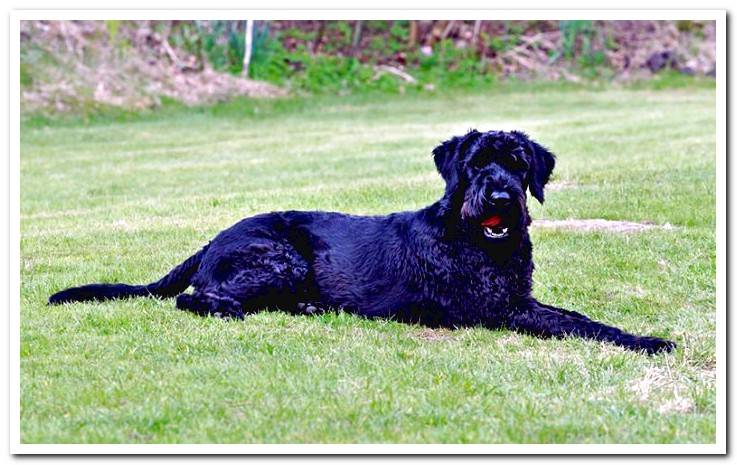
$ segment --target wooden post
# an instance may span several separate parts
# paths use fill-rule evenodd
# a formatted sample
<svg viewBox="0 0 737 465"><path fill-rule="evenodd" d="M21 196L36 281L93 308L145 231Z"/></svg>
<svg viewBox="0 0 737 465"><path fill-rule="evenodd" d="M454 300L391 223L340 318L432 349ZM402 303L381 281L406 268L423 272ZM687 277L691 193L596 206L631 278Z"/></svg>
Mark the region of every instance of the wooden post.
<svg viewBox="0 0 737 465"><path fill-rule="evenodd" d="M474 23L474 27L473 32L472 39L471 41L474 46L476 45L476 42L480 32L481 26L481 20L476 20Z"/></svg>
<svg viewBox="0 0 737 465"><path fill-rule="evenodd" d="M252 42L253 30L253 20L246 20L246 27L244 45L244 53L242 75L245 77L249 77L249 69L251 57Z"/></svg>
<svg viewBox="0 0 737 465"><path fill-rule="evenodd" d="M417 20L411 20L410 23L409 38L409 42L408 44L409 48L413 48L416 46L417 42L418 31Z"/></svg>
<svg viewBox="0 0 737 465"><path fill-rule="evenodd" d="M356 20L353 38L352 42L351 55L355 55L355 53L359 45L361 36L362 26L363 20Z"/></svg>

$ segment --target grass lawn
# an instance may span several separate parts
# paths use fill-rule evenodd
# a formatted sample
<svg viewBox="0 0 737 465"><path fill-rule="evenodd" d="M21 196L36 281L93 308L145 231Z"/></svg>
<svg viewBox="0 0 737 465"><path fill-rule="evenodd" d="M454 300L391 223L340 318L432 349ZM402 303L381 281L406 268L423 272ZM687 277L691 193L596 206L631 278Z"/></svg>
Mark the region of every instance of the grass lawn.
<svg viewBox="0 0 737 465"><path fill-rule="evenodd" d="M674 90L528 91L422 96L322 98L291 105L258 104L244 114L234 105L116 123L24 125L21 140L21 438L24 443L254 442L623 443L715 443L715 91L695 88ZM579 311L632 332L672 338L680 345L674 354L649 357L581 339L541 340L509 332L480 329L436 330L338 313L306 318L266 312L238 321L207 320L175 309L173 301L147 299L47 307L48 295L67 286L93 282L149 282L159 278L226 226L257 212L287 209L323 209L371 215L421 207L441 197L443 186L429 153L440 140L469 129L523 129L558 154L558 166L544 207L532 203L532 218L622 220L668 226L631 233L534 228L536 261L535 294L541 301Z"/></svg>

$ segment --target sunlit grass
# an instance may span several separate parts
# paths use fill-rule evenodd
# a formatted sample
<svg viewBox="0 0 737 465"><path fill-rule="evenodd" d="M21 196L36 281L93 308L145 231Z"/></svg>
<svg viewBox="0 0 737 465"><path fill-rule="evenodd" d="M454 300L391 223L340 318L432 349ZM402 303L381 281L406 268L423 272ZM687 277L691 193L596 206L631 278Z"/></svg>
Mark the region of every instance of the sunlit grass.
<svg viewBox="0 0 737 465"><path fill-rule="evenodd" d="M715 95L712 90L545 92L370 99L363 97L301 105L255 116L237 110L183 113L128 123L23 127L21 141L21 426L23 442L637 442L715 442ZM536 262L535 293L543 301L575 309L625 329L674 339L680 347L673 355L648 357L584 340L546 340L476 328L441 331L341 314L307 318L267 312L236 323L201 318L175 310L173 302L148 299L46 307L47 295L69 285L103 281L148 282L158 278L218 232L244 216L269 210L320 209L372 214L422 207L442 195L442 181L434 172L430 151L440 140L469 129L523 129L558 154L558 168L545 206L531 205L535 219L600 218L672 225L631 234L533 229Z"/></svg>

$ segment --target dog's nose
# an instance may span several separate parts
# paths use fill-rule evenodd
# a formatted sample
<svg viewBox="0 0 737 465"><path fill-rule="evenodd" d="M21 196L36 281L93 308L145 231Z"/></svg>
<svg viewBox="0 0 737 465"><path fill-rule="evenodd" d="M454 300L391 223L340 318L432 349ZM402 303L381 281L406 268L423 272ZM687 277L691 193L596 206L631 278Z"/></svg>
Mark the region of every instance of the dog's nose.
<svg viewBox="0 0 737 465"><path fill-rule="evenodd" d="M508 207L511 203L511 197L508 192L502 191L493 191L490 197L490 202L493 207L500 208L504 208Z"/></svg>

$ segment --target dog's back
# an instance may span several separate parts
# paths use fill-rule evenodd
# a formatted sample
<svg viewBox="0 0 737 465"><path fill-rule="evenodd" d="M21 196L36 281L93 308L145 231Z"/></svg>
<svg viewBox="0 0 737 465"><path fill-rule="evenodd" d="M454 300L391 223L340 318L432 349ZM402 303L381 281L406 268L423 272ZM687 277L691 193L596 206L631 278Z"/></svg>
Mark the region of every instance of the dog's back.
<svg viewBox="0 0 737 465"><path fill-rule="evenodd" d="M264 214L245 219L219 234L211 243L193 280L195 287L205 289L217 287L243 273L247 273L250 288L260 277L262 282L271 281L275 274L285 278L263 285L271 289L268 305L290 306L293 301L309 301L325 307L342 308L375 316L389 316L390 310L381 301L391 300L406 284L399 264L406 265L411 245L407 240L407 230L412 227L413 215L410 211L386 216L361 216L327 212L288 211ZM298 293L290 292L291 287L300 289Z"/></svg>

